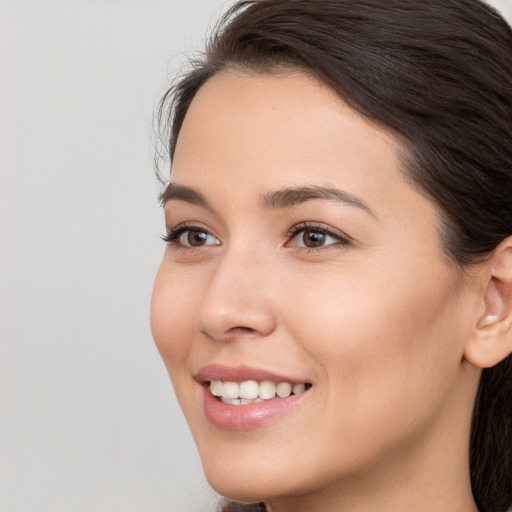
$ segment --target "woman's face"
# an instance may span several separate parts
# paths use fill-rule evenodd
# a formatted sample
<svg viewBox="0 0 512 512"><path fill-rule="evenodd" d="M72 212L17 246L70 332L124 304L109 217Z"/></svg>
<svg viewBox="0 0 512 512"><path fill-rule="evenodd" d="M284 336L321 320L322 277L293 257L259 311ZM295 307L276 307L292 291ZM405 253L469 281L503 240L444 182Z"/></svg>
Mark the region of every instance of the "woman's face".
<svg viewBox="0 0 512 512"><path fill-rule="evenodd" d="M338 482L393 468L438 449L443 433L464 434L472 399L466 389L463 352L469 329L465 320L468 310L475 307L464 276L448 264L439 242L439 219L433 204L407 181L401 170L398 143L392 135L355 113L327 88L299 73L282 76L224 73L214 76L199 90L186 116L177 145L171 183L166 192L165 216L170 238L155 283L152 305L152 332L196 441L208 480L222 494L243 501L316 492ZM286 396L229 405L233 396L275 392L271 384L258 385L263 381L283 383L277 391ZM217 381L216 393L224 396L224 402L210 392L211 381ZM297 394L287 395L290 385L296 385ZM224 382L244 383L241 388Z"/></svg>

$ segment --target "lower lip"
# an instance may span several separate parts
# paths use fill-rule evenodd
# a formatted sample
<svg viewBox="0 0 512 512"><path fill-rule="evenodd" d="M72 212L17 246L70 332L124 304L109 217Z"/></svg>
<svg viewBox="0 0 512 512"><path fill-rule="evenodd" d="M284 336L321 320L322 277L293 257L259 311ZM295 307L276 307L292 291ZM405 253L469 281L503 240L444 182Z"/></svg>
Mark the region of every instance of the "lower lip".
<svg viewBox="0 0 512 512"><path fill-rule="evenodd" d="M256 403L240 405L231 405L221 402L217 397L213 396L207 386L203 386L203 393L205 413L209 421L216 427L226 430L248 430L256 428L265 424L277 417L285 413L298 404L304 397L307 391L298 395L292 395L286 398L277 398Z"/></svg>

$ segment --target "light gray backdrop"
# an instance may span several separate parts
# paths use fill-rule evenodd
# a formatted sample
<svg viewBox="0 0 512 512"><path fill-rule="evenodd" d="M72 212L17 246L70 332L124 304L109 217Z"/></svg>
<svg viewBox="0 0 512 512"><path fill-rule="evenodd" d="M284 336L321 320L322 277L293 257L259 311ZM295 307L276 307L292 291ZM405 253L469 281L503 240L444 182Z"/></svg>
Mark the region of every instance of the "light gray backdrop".
<svg viewBox="0 0 512 512"><path fill-rule="evenodd" d="M0 428L0 512L197 512L212 510L215 497L202 477L199 460L149 332L149 305L152 283L163 248L163 224L156 200L158 189L152 171L151 121L155 105L166 87L169 73L182 62L187 49L199 47L208 28L231 0L0 0ZM495 4L512 20L512 0L494 0Z"/></svg>

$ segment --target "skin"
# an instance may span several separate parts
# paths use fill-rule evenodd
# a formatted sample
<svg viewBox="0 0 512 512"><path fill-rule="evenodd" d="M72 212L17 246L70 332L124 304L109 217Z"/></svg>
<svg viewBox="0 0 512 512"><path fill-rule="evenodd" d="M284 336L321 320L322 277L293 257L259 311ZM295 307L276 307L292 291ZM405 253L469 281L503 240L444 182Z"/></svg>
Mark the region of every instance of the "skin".
<svg viewBox="0 0 512 512"><path fill-rule="evenodd" d="M299 72L276 76L222 72L208 81L194 98L178 138L171 183L194 188L208 201L208 207L177 198L165 203L166 226L170 230L184 222L205 234L207 246L187 247L187 234L167 246L154 286L151 323L155 339L196 442L209 483L222 495L244 502L265 501L270 512L307 511L475 512L469 481L468 456L470 417L480 371L463 357L475 318L482 314L481 281L450 264L439 242L439 217L435 206L406 180L400 161L401 147L393 135L355 113L329 89ZM221 430L210 424L204 413L201 387L193 377L205 364L236 366L243 364L290 376L313 384L298 406L258 428L242 432ZM331 187L358 199L359 206L331 198L315 199L291 205L262 205L262 197L276 190L306 186ZM324 227L334 233L315 249L303 247L304 231L291 234L290 229L304 222L314 223L315 234Z"/></svg>

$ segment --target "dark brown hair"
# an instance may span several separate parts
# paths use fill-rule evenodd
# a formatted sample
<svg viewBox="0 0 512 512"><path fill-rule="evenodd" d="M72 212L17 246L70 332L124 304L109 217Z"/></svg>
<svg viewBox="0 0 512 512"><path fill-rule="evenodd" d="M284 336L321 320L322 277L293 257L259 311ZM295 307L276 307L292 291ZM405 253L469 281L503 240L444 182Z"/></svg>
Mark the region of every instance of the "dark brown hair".
<svg viewBox="0 0 512 512"><path fill-rule="evenodd" d="M394 132L402 142L404 167L411 182L437 205L442 218L441 238L448 259L461 268L483 261L501 241L512 234L512 31L498 13L478 0L249 0L236 3L221 20L201 58L193 62L193 67L162 99L159 112L160 128L164 131L171 162L182 123L190 104L200 87L211 77L222 70L237 69L248 72L273 73L294 69L302 70L325 83L358 112ZM471 437L471 478L474 497L480 512L504 512L512 506L512 360L511 355L497 366L483 371L475 406Z"/></svg>

